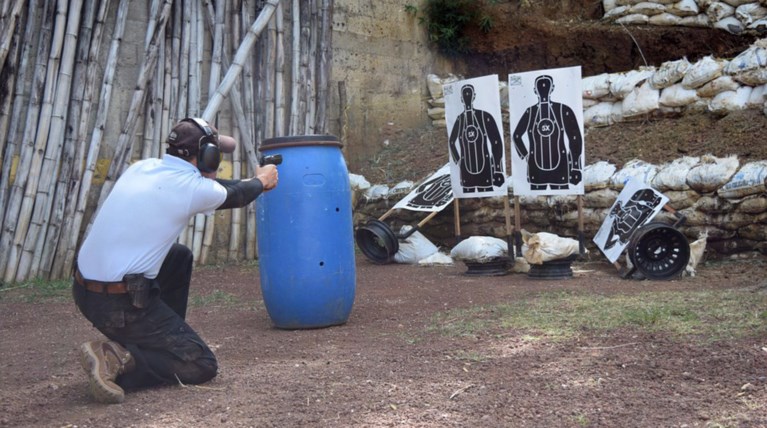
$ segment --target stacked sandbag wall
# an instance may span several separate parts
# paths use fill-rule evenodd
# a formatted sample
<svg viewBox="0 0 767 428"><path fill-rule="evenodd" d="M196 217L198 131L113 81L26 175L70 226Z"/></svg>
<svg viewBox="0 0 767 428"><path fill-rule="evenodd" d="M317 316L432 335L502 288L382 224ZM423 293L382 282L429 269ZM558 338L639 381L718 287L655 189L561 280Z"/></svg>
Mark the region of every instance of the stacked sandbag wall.
<svg viewBox="0 0 767 428"><path fill-rule="evenodd" d="M733 111L758 108L767 114L765 95L767 88L767 39L761 39L736 57L728 60L707 56L693 63L684 58L664 63L657 67L651 66L625 72L608 73L582 78L583 115L585 128L600 127L658 116L677 116L690 112L708 111L723 114ZM458 80L457 76L440 77L432 74L427 76L427 85L431 96L427 112L434 126L445 127L444 98L442 92L442 85ZM506 81L498 81L504 122L508 124L508 96Z"/></svg>
<svg viewBox="0 0 767 428"><path fill-rule="evenodd" d="M767 30L767 9L764 1L734 0L713 1L706 0L602 0L605 13L602 19L624 25L648 25L716 28L734 34L760 34Z"/></svg>
<svg viewBox="0 0 767 428"><path fill-rule="evenodd" d="M706 233L711 250L724 254L748 251L767 252L767 160L741 164L736 157L682 157L662 165L654 165L638 160L629 161L621 170L612 164L602 161L587 166L584 171L584 181L586 192L582 197L584 232L587 246L594 247L591 240L607 215L627 179L637 179L649 184L669 198L667 206L673 210L662 211L654 220L674 224L680 215L686 218L680 229L691 241ZM577 238L579 217L576 196L554 196L526 197L519 197L521 227L533 233L544 231ZM506 212L502 198L459 199L460 237L481 236L507 237ZM376 185L355 190L355 224L360 224L372 218L378 218L386 212L409 191L408 186L396 186L387 192L386 186ZM449 247L456 243L454 208L451 206L423 225L421 231L435 243ZM429 213L397 210L385 220L396 231L404 224L415 225L426 217ZM513 194L510 189L512 204L509 217L514 225Z"/></svg>

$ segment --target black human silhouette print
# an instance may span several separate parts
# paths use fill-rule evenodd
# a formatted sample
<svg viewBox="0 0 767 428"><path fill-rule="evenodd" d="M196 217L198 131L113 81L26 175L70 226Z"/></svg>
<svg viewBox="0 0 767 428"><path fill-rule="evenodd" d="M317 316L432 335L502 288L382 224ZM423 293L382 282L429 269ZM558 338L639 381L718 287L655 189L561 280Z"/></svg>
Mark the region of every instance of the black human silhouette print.
<svg viewBox="0 0 767 428"><path fill-rule="evenodd" d="M622 246L626 245L635 231L647 222L658 206L662 201L662 197L652 189L645 188L637 191L624 204L619 200L616 202L608 215L613 219L609 232L604 245L604 249L610 249L618 243Z"/></svg>
<svg viewBox="0 0 767 428"><path fill-rule="evenodd" d="M441 206L449 202L453 197L450 178L450 174L449 173L433 178L423 183L416 188L416 196L407 202L406 206L412 208L428 209Z"/></svg>
<svg viewBox="0 0 767 428"><path fill-rule="evenodd" d="M578 185L582 179L581 156L583 152L583 139L577 117L572 108L565 104L552 101L551 96L554 89L553 77L542 74L535 79L534 89L538 99L537 103L528 107L518 121L512 135L514 146L517 154L527 165L527 179L531 190L558 190L569 189L569 185Z"/></svg>
<svg viewBox="0 0 767 428"><path fill-rule="evenodd" d="M473 193L492 192L494 187L504 186L505 178L503 160L504 150L501 132L492 114L486 111L474 109L475 94L475 87L469 83L461 87L461 96L464 106L463 112L456 118L449 135L449 148L452 160L459 166L460 174L460 183L464 193Z"/></svg>

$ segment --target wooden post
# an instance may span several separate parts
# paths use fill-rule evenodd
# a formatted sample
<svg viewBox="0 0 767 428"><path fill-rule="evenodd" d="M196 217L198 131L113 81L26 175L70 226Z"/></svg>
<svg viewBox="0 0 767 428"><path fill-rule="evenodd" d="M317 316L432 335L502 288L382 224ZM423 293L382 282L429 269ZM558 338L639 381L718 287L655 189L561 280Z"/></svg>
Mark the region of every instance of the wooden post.
<svg viewBox="0 0 767 428"><path fill-rule="evenodd" d="M585 255L584 228L583 207L582 195L577 195L578 222L578 231L579 251L581 257Z"/></svg>
<svg viewBox="0 0 767 428"><path fill-rule="evenodd" d="M514 240L515 248L517 257L522 257L522 251L521 220L519 196L514 196L514 203L515 223Z"/></svg>
<svg viewBox="0 0 767 428"><path fill-rule="evenodd" d="M453 202L454 212L454 231L457 242L461 240L461 233L460 218L459 199L455 197Z"/></svg>

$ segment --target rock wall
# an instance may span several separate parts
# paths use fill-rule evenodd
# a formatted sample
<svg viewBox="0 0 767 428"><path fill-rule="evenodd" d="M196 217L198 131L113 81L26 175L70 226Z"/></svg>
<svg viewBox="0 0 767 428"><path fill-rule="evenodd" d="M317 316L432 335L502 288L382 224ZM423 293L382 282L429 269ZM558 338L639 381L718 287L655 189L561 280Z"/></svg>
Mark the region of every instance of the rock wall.
<svg viewBox="0 0 767 428"><path fill-rule="evenodd" d="M390 0L371 1L353 0L335 0L333 25L333 61L329 132L340 137L343 144L347 162L352 165L365 161L379 150L387 139L394 138L404 130L413 130L429 125L428 117L423 113L426 108L424 101L429 95L423 76L436 70L451 71L453 66L429 48L426 32L418 19L405 12L405 2ZM339 85L345 85L346 103L342 105L339 95ZM420 9L426 1L416 1L411 3Z"/></svg>

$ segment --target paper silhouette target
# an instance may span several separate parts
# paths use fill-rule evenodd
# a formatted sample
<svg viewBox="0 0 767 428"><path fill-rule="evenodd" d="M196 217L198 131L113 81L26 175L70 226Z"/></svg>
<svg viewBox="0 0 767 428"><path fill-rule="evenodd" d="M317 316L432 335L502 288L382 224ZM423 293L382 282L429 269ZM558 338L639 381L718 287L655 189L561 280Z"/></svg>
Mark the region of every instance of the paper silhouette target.
<svg viewBox="0 0 767 428"><path fill-rule="evenodd" d="M582 171L585 163L584 144L581 71L580 67L570 67L513 74L509 75L508 89L511 136L513 141L512 158L512 183L514 195L584 195Z"/></svg>
<svg viewBox="0 0 767 428"><path fill-rule="evenodd" d="M451 185L450 169L450 165L446 164L413 189L408 195L395 204L394 208L399 209L405 209L415 211L424 211L429 212L440 211L453 201L453 193Z"/></svg>
<svg viewBox="0 0 767 428"><path fill-rule="evenodd" d="M453 193L456 198L485 197L507 195L505 151L503 137L498 79L497 75L487 76L454 82L443 86L445 97L445 104L451 171L451 180Z"/></svg>
<svg viewBox="0 0 767 428"><path fill-rule="evenodd" d="M638 229L652 220L668 201L667 197L641 182L637 180L628 180L593 239L595 243L612 264L618 259L636 231Z"/></svg>

